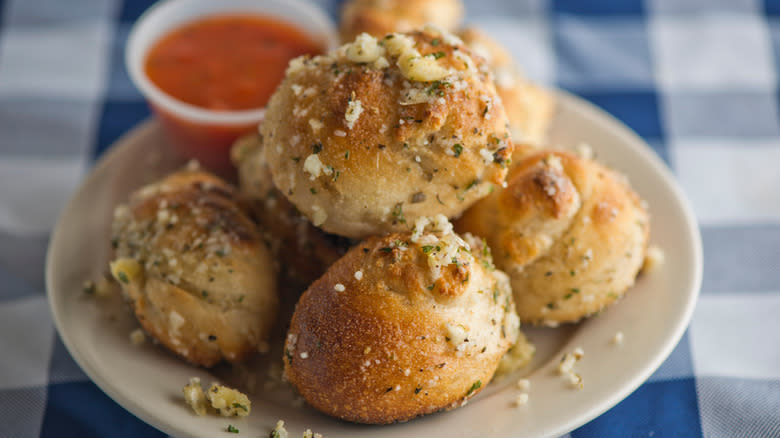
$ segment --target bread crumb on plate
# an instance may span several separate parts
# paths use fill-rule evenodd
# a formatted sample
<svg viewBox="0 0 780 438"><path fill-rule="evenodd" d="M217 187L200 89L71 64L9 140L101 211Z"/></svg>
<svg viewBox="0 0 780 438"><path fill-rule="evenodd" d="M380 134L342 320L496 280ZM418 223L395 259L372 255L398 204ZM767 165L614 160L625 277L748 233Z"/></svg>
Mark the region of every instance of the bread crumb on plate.
<svg viewBox="0 0 780 438"><path fill-rule="evenodd" d="M199 379L200 378L194 377L190 379L189 384L185 385L183 389L183 392L186 403L191 406L197 415L202 416L207 414L207 400Z"/></svg>
<svg viewBox="0 0 780 438"><path fill-rule="evenodd" d="M225 417L236 416L248 416L251 410L251 401L246 395L239 391L222 385L217 383L212 383L208 391L204 391L199 378L193 376L188 384L184 386L183 391L186 403L191 406L197 415L202 416L211 412Z"/></svg>
<svg viewBox="0 0 780 438"><path fill-rule="evenodd" d="M527 404L529 400L529 395L526 393L520 393L516 398L513 404L517 407L523 406Z"/></svg>
<svg viewBox="0 0 780 438"><path fill-rule="evenodd" d="M278 420L275 427L274 428L270 433L270 438L288 438L289 436L288 432L287 431L284 426L284 421L282 420Z"/></svg>
<svg viewBox="0 0 780 438"><path fill-rule="evenodd" d="M145 342L146 337L142 329L138 328L138 329L133 330L129 335L130 340L133 345L138 346L144 344Z"/></svg>
<svg viewBox="0 0 780 438"><path fill-rule="evenodd" d="M558 373L573 387L579 389L583 389L584 385L584 381L580 375L574 371L575 364L584 357L584 351L579 346L570 353L565 353L562 357L557 368Z"/></svg>
<svg viewBox="0 0 780 438"><path fill-rule="evenodd" d="M658 268L664 263L665 259L665 254L663 250L659 247L655 245L650 245L647 250L643 264L641 270L642 273L648 274L652 272Z"/></svg>
<svg viewBox="0 0 780 438"><path fill-rule="evenodd" d="M517 388L523 391L528 391L530 388L530 382L528 379L522 378L524 379L519 379L516 384Z"/></svg>

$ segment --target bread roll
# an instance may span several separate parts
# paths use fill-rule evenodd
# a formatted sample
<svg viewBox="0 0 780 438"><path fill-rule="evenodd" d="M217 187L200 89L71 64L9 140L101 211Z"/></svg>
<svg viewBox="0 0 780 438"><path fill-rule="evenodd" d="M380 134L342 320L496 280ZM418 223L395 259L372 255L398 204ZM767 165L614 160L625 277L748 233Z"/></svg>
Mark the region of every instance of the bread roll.
<svg viewBox="0 0 780 438"><path fill-rule="evenodd" d="M554 115L555 105L554 95L549 91L529 81L521 72L509 52L497 42L478 29L470 27L461 32L460 36L466 44L476 53L485 58L495 76L496 89L501 98L509 121L512 138L517 145L522 145L539 147L545 144L548 132ZM526 149L517 146L512 161L519 161Z"/></svg>
<svg viewBox="0 0 780 438"><path fill-rule="evenodd" d="M492 249L496 265L510 276L518 313L523 322L553 325L564 322L573 322L595 313L622 296L633 283L642 264L648 239L649 217L638 196L630 187L625 177L593 161L582 159L563 152L541 151L525 158L510 171L507 188L495 192L468 210L456 224L458 232L470 232L485 238Z"/></svg>
<svg viewBox="0 0 780 438"><path fill-rule="evenodd" d="M259 226L263 237L271 250L279 275L283 280L280 287L282 292L294 295L294 299L314 281L318 278L356 242L346 238L326 233L316 227L291 204L273 185L271 175L264 157L262 139L259 134L250 134L239 139L231 151L232 159L238 170L240 191L243 198L247 203L252 217Z"/></svg>
<svg viewBox="0 0 780 438"><path fill-rule="evenodd" d="M450 32L454 32L463 20L464 8L461 0L348 0L343 4L341 12L341 26L340 33L343 42L349 42L362 33L367 33L376 37L381 37L389 33L398 32L407 32L428 24L432 24Z"/></svg>
<svg viewBox="0 0 780 438"><path fill-rule="evenodd" d="M276 190L272 178L263 150L263 144L262 137L258 132L253 132L238 138L231 148L230 155L231 161L236 168L238 175L240 193L247 199L265 199L268 195Z"/></svg>
<svg viewBox="0 0 780 438"><path fill-rule="evenodd" d="M474 202L488 193L492 186L503 182L509 157L513 150L503 109L492 82L481 67L482 61L451 35L429 28L407 34L392 34L378 41L366 35L328 55L293 60L282 83L271 99L261 129L265 145L265 156L276 186L312 223L328 232L352 238L408 230L417 218L430 215L457 216Z"/></svg>
<svg viewBox="0 0 780 438"><path fill-rule="evenodd" d="M506 275L494 269L487 250L480 247L482 243L467 236L465 240L453 233L445 217L439 216L431 222L421 217L414 231L370 238L354 247L304 293L295 309L285 346L285 374L308 403L326 414L353 422L380 424L408 420L417 416L460 406L464 400L478 393L491 379L501 358L517 338L519 324Z"/></svg>
<svg viewBox="0 0 780 438"><path fill-rule="evenodd" d="M275 279L270 256L254 224L236 202L234 189L213 175L195 170L182 170L132 193L129 203L115 208L112 242L116 250L115 260L111 264L112 273L119 282L142 327L163 345L191 363L209 367L223 360L237 362L252 352L268 349L268 335L275 318L278 302Z"/></svg>

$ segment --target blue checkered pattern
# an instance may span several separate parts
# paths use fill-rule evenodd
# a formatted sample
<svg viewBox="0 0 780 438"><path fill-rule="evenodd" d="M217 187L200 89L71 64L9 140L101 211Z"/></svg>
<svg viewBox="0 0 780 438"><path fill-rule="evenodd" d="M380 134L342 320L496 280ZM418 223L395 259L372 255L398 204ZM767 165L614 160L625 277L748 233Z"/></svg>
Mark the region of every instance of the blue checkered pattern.
<svg viewBox="0 0 780 438"><path fill-rule="evenodd" d="M572 91L612 113L646 139L673 170L691 200L702 227L705 265L702 295L689 330L665 364L631 396L600 417L569 434L573 437L780 437L780 284L780 129L778 79L780 68L780 1L742 0L467 0L468 20L485 28L514 52L532 79ZM154 437L163 435L122 409L91 383L75 364L54 331L44 294L43 271L48 234L66 200L94 161L118 136L149 116L149 110L130 83L121 59L129 27L150 2L131 0L0 0L0 437ZM339 0L320 0L335 18Z"/></svg>

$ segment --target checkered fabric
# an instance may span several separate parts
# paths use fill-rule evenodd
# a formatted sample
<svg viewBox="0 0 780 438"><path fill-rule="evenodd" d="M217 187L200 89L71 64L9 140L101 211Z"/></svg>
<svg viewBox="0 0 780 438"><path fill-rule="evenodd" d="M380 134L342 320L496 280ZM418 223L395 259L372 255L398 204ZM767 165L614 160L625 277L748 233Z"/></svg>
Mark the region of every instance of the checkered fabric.
<svg viewBox="0 0 780 438"><path fill-rule="evenodd" d="M692 202L702 228L705 260L702 295L691 326L671 356L651 378L623 402L569 435L573 437L780 437L780 273L780 129L778 79L780 68L780 1L742 0L479 0L467 2L468 20L487 30L510 48L532 79L572 91L615 115L647 140L672 169ZM94 161L119 136L150 115L149 110L129 80L123 64L123 52L129 28L151 1L122 0L0 0L0 437L154 437L163 435L121 408L90 382L70 357L55 332L45 298L43 274L48 235L61 208ZM319 1L335 18L339 0Z"/></svg>

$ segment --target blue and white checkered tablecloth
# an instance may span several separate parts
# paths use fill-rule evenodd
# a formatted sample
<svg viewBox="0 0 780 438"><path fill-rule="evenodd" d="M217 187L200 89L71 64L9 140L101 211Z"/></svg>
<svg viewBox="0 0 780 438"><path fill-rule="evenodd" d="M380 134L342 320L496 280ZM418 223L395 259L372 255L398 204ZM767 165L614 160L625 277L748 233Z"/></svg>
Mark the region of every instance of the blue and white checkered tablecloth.
<svg viewBox="0 0 780 438"><path fill-rule="evenodd" d="M633 394L605 414L569 434L573 437L780 437L780 129L778 79L780 68L780 1L742 0L478 0L467 2L468 21L480 25L511 48L532 79L572 91L615 115L644 137L673 170L690 199L702 227L705 263L702 295L689 330L665 364ZM69 356L54 329L45 296L44 257L50 231L61 208L94 161L116 138L150 114L128 78L121 59L129 27L151 1L119 0L0 0L0 437L150 437L163 435L122 409L90 382ZM319 1L335 17L339 0Z"/></svg>

